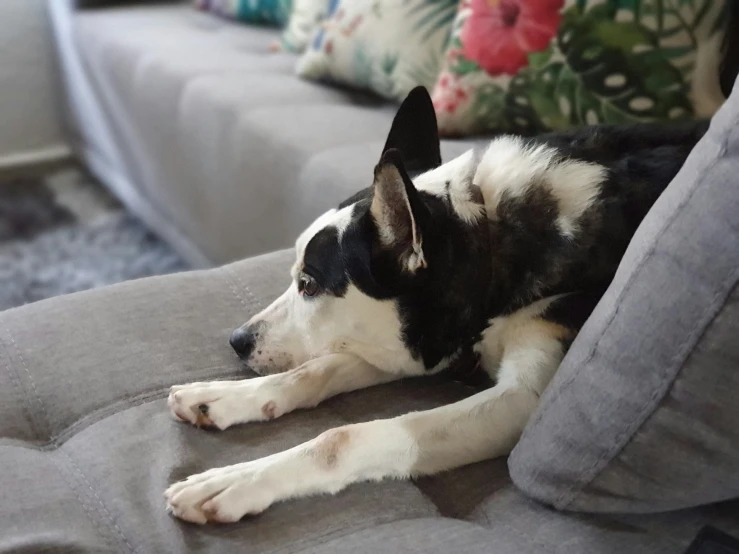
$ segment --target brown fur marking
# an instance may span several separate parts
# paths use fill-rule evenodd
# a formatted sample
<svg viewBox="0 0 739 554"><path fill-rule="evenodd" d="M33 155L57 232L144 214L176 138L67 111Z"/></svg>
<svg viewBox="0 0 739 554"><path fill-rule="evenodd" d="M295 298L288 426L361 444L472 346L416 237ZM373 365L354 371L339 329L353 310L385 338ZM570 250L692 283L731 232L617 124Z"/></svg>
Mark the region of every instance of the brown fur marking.
<svg viewBox="0 0 739 554"><path fill-rule="evenodd" d="M273 401L269 401L262 406L261 410L264 416L269 420L276 418L276 403Z"/></svg>
<svg viewBox="0 0 739 554"><path fill-rule="evenodd" d="M342 449L344 449L350 440L350 434L348 430L339 428L326 431L319 439L313 451L314 456L324 468L331 469L337 465L339 455Z"/></svg>

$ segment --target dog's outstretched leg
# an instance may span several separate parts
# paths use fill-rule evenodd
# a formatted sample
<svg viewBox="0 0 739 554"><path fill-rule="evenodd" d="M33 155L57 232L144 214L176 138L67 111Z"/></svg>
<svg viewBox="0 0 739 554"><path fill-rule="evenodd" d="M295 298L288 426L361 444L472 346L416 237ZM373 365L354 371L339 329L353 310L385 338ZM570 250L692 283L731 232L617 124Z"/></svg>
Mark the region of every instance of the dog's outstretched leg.
<svg viewBox="0 0 739 554"><path fill-rule="evenodd" d="M329 397L398 379L403 376L381 371L354 356L346 354L331 354L314 359L291 371L269 376L237 381L218 381L207 383L197 383L172 387L168 400L168 404L173 414L179 419L199 426L214 427L222 430L234 424L273 419L296 409L313 407Z"/></svg>
<svg viewBox="0 0 739 554"><path fill-rule="evenodd" d="M405 478L416 475L431 474L478 461L507 454L513 447L538 400L537 394L523 387L509 388L497 386L459 402L428 411L411 413L390 420L378 420L336 428L323 433L315 439L286 451L254 461L209 471L172 485L165 493L169 508L177 517L196 523L237 521L247 514L259 513L275 502L306 495L337 492L354 482L387 478Z"/></svg>

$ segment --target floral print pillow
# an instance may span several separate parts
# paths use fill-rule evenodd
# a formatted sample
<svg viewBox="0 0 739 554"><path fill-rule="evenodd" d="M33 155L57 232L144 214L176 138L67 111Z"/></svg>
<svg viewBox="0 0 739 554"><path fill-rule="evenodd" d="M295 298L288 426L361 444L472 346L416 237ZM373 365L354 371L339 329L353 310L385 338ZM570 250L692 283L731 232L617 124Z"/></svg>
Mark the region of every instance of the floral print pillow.
<svg viewBox="0 0 739 554"><path fill-rule="evenodd" d="M299 62L298 74L307 78L332 82L371 90L389 99L402 99L414 86L423 85L430 90L435 82L457 10L458 0L334 0L330 14L314 37L312 43Z"/></svg>
<svg viewBox="0 0 739 554"><path fill-rule="evenodd" d="M441 133L448 136L495 131L530 133L595 123L628 123L710 116L724 99L718 92L718 66L728 3L735 0L462 0L453 27L452 36L433 95Z"/></svg>
<svg viewBox="0 0 739 554"><path fill-rule="evenodd" d="M302 53L307 47L310 40L330 11L336 8L331 4L336 4L338 0L293 0L293 8L282 36L280 45L282 49L296 53Z"/></svg>
<svg viewBox="0 0 739 554"><path fill-rule="evenodd" d="M287 21L291 10L292 0L195 0L195 8L215 13L221 16L240 20L244 22L283 26Z"/></svg>

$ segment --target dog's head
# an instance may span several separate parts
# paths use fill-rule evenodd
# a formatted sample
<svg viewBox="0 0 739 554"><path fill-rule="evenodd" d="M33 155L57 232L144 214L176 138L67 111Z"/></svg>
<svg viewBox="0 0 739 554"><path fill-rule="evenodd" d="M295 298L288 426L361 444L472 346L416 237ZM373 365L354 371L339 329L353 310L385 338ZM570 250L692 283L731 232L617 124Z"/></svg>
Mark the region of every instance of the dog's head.
<svg viewBox="0 0 739 554"><path fill-rule="evenodd" d="M427 91L419 87L410 93L396 115L371 186L321 216L296 240L297 259L291 271L292 283L283 295L232 334L231 344L242 359L260 375L286 371L316 357L339 352L354 355L383 370L411 374L441 367L455 356L484 325L484 303L489 272L484 212L478 190L471 184L474 161L472 151L442 167L436 117ZM408 173L421 172L414 183Z"/></svg>

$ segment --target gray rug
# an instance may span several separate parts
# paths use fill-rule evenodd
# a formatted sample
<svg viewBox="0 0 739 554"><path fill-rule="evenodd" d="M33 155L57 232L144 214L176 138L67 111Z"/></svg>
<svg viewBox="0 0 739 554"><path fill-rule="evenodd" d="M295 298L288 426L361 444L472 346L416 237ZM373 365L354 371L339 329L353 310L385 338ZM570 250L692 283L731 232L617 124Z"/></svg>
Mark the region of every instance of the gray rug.
<svg viewBox="0 0 739 554"><path fill-rule="evenodd" d="M19 178L0 183L0 310L55 296L89 289L132 279L175 272L188 269L187 265L170 247L155 236L137 219L129 214L94 180L77 168L68 168L43 176Z"/></svg>

